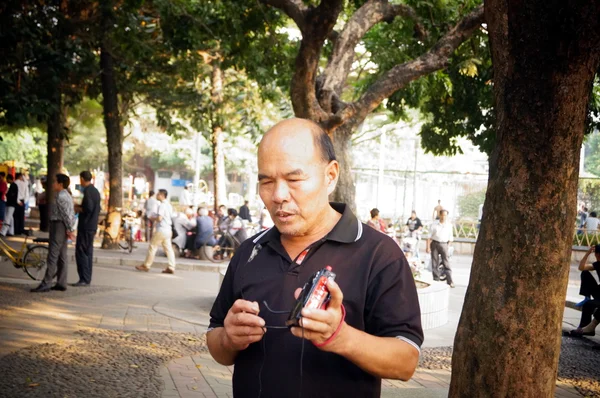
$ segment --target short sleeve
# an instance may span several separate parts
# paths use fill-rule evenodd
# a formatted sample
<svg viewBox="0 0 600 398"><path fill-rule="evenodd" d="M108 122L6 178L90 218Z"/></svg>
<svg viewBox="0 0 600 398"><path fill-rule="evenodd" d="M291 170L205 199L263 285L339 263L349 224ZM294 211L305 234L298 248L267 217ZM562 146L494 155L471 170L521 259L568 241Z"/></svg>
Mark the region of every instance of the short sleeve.
<svg viewBox="0 0 600 398"><path fill-rule="evenodd" d="M365 331L370 334L381 337L395 337L408 340L419 348L423 342L423 336L420 309L415 282L405 257L402 256L396 260L378 269L374 269L374 274L367 289L367 299L365 307Z"/></svg>
<svg viewBox="0 0 600 398"><path fill-rule="evenodd" d="M249 254L242 245L232 259L228 267L218 294L212 307L210 313L210 317L209 330L215 328L224 326L224 320L229 310L237 298L236 295L234 286L236 271L242 258L248 258Z"/></svg>
<svg viewBox="0 0 600 398"><path fill-rule="evenodd" d="M423 226L423 225L420 219L418 217L417 220L416 226L415 228L417 229Z"/></svg>

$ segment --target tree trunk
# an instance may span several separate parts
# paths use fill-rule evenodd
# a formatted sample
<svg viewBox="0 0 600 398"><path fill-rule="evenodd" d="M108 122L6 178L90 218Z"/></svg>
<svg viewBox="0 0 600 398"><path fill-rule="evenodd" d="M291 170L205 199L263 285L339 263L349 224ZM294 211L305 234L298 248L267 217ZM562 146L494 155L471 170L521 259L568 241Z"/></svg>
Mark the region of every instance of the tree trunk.
<svg viewBox="0 0 600 398"><path fill-rule="evenodd" d="M332 138L337 159L340 165L340 175L336 189L331 196L331 200L335 202L339 202L348 204L356 212L355 199L356 190L351 172L352 162L351 140L353 129L348 123L337 128L333 133Z"/></svg>
<svg viewBox="0 0 600 398"><path fill-rule="evenodd" d="M553 397L554 393L561 339L560 334L576 210L579 152L584 133L587 108L594 74L599 65L598 47L600 27L600 2L564 2L557 0L533 0L526 3L500 0L487 0L485 4L492 52L497 120L497 146L490 160L490 174L481 229L475 250L470 280L455 341L450 397Z"/></svg>
<svg viewBox="0 0 600 398"><path fill-rule="evenodd" d="M65 116L62 101L62 96L59 92L55 97L55 102L56 109L49 117L47 121L47 174L46 197L48 208L55 203L53 184L56 174L60 173L62 169L64 161ZM40 213L40 217L46 217L46 221L45 225L48 225L50 211L46 211L44 214ZM40 222L41 225L45 224Z"/></svg>
<svg viewBox="0 0 600 398"><path fill-rule="evenodd" d="M120 122L118 102L118 94L116 80L114 74L114 61L106 40L101 47L100 59L102 91L103 97L103 109L104 121L107 137L109 180L109 187L110 191L109 198L108 219L110 223L105 230L104 238L102 244L102 248L118 248L117 240L120 227L120 212L123 206L122 189L122 157L123 133Z"/></svg>
<svg viewBox="0 0 600 398"><path fill-rule="evenodd" d="M226 193L224 155L222 151L223 141L222 119L220 113L220 108L223 102L223 72L215 60L213 67L211 78L211 95L215 110L212 116L212 133L211 140L213 156L214 212L218 211L218 206L226 203L227 199Z"/></svg>

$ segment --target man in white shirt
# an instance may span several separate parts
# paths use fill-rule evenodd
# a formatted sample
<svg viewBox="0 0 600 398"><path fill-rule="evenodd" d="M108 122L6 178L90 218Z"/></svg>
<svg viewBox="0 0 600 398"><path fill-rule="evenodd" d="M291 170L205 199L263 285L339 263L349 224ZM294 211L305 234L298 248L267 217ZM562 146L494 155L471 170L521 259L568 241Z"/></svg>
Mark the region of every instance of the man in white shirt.
<svg viewBox="0 0 600 398"><path fill-rule="evenodd" d="M145 237L147 242L150 242L153 236L154 222L151 218L155 216L158 210L159 201L155 197L154 191L149 191L149 196L145 203L144 207L145 211L144 217L145 221Z"/></svg>
<svg viewBox="0 0 600 398"><path fill-rule="evenodd" d="M162 273L173 274L175 270L175 257L171 241L173 224L172 223L172 214L173 212L171 204L167 201L168 193L166 189L160 189L156 196L160 203L156 215L150 217L155 223L156 229L150 243L146 259L144 264L134 267L139 271L143 271L148 272L152 266L156 252L161 245L168 259L168 267L162 271Z"/></svg>
<svg viewBox="0 0 600 398"><path fill-rule="evenodd" d="M27 202L29 199L29 185L24 174L18 172L15 176L15 183L18 187L18 195L17 202L18 206L15 208L14 219L14 230L15 235L23 234L25 231L25 213Z"/></svg>
<svg viewBox="0 0 600 398"><path fill-rule="evenodd" d="M594 233L598 232L598 228L600 221L597 217L597 213L595 212L591 212L587 218L585 222L585 228L586 232L590 233Z"/></svg>
<svg viewBox="0 0 600 398"><path fill-rule="evenodd" d="M452 289L454 286L452 279L452 271L450 266L448 252L449 244L453 242L453 226L447 219L448 211L444 209L439 211L439 220L435 221L430 228L430 235L427 241L426 253L431 253L433 278L436 282L440 280L440 256L442 264L443 270L446 277L446 281Z"/></svg>

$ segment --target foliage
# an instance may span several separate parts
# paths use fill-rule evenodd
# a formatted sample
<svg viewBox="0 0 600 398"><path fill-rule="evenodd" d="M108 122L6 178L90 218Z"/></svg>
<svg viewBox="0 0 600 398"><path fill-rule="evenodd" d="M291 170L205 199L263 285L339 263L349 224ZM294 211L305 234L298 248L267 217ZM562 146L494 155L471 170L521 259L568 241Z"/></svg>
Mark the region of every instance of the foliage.
<svg viewBox="0 0 600 398"><path fill-rule="evenodd" d="M36 128L30 129L21 129L8 133L2 134L3 141L0 144L0 163L9 160L17 160L29 165L31 173L35 175L45 168L47 151L46 142L46 133Z"/></svg>
<svg viewBox="0 0 600 398"><path fill-rule="evenodd" d="M486 191L482 189L482 191L468 193L462 196L458 197L458 206L461 217L466 217L477 218L479 214L479 206L484 203Z"/></svg>
<svg viewBox="0 0 600 398"><path fill-rule="evenodd" d="M3 44L3 55L0 59L0 125L17 126L30 126L44 123L51 114L58 111L56 98L61 92L64 96L64 105L69 106L77 103L82 99L88 79L95 69L95 55L82 38L89 27L85 10L87 2L63 2L58 5L53 2L39 1L28 2L5 2L0 8L0 40Z"/></svg>
<svg viewBox="0 0 600 398"><path fill-rule="evenodd" d="M584 170L593 174L600 177L600 133L596 132L588 135L585 140L585 151Z"/></svg>
<svg viewBox="0 0 600 398"><path fill-rule="evenodd" d="M589 212L594 211L600 213L600 180L594 179L580 179L578 186L578 199L585 204L589 208Z"/></svg>

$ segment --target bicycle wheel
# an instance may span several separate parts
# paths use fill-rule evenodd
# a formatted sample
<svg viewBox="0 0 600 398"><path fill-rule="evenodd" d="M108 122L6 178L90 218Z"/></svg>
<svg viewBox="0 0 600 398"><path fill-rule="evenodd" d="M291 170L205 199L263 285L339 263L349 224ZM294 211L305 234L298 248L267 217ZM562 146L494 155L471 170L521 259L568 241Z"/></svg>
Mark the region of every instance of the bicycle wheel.
<svg viewBox="0 0 600 398"><path fill-rule="evenodd" d="M41 281L44 277L46 272L47 264L47 258L49 250L47 246L41 245L34 245L29 248L25 254L23 260L23 268L30 278L34 280Z"/></svg>
<svg viewBox="0 0 600 398"><path fill-rule="evenodd" d="M209 246L205 244L200 248L203 252L205 258L214 263L220 263L224 261L225 260L221 254L221 250L220 246L217 245L213 246Z"/></svg>
<svg viewBox="0 0 600 398"><path fill-rule="evenodd" d="M119 237L119 241L118 243L120 248L127 251L131 252L130 247L130 245L128 229L125 229L120 232Z"/></svg>

